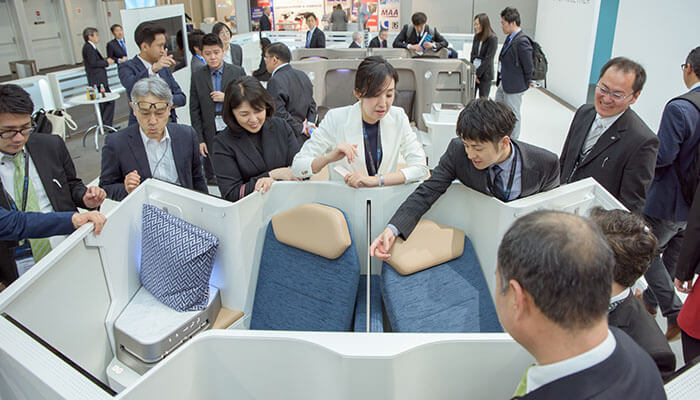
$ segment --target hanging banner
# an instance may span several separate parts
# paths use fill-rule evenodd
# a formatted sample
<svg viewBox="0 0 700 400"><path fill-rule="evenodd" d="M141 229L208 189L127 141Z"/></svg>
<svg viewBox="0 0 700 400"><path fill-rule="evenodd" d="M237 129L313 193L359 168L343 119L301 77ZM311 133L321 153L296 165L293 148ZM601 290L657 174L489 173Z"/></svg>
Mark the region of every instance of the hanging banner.
<svg viewBox="0 0 700 400"><path fill-rule="evenodd" d="M384 28L390 31L397 32L401 29L399 14L400 0L379 0L378 5L378 16L379 28Z"/></svg>

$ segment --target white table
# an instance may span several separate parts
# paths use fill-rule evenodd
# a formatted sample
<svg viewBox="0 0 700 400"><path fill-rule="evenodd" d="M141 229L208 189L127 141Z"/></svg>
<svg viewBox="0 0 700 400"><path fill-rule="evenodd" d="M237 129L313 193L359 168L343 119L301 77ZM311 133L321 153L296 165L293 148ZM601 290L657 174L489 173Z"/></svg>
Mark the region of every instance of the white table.
<svg viewBox="0 0 700 400"><path fill-rule="evenodd" d="M117 129L111 126L102 124L102 117L99 105L106 102L117 100L120 96L120 92L109 92L105 93L105 97L101 97L99 93L97 94L97 98L93 100L87 99L87 94L73 97L68 100L71 103L77 105L83 105L90 104L94 105L96 117L97 117L97 124L87 129L83 138L83 146L85 146L85 141L91 130L95 130L95 143L96 151L99 150L98 134L104 135L105 128L112 132L118 131Z"/></svg>

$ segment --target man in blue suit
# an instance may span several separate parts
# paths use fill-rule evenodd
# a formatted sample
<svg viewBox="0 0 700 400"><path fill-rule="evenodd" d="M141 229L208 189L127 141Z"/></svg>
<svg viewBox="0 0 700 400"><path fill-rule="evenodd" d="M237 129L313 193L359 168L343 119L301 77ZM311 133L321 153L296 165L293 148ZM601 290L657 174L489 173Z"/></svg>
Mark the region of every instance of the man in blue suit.
<svg viewBox="0 0 700 400"><path fill-rule="evenodd" d="M106 217L97 211L89 211L84 213L70 212L57 212L45 213L14 211L0 207L0 240L9 241L17 241L26 239L43 238L59 235L66 235L70 234L79 227L89 222L94 222L95 233L99 234L106 221Z"/></svg>
<svg viewBox="0 0 700 400"><path fill-rule="evenodd" d="M135 83L141 79L156 75L163 79L170 88L173 100L170 115L170 122L176 123L177 119L174 107L184 106L186 102L186 97L170 71L169 67L177 64L172 56L168 55L165 46L166 39L165 29L150 22L144 22L137 27L134 36L141 53L119 66L119 76L122 86L127 90L127 96L131 98L131 91ZM137 121L132 110L130 111L129 126L134 125Z"/></svg>
<svg viewBox="0 0 700 400"><path fill-rule="evenodd" d="M109 198L120 201L140 185L144 179L153 178L203 192L208 193L207 185L203 173L199 150L199 139L193 127L168 122L173 100L173 96L167 83L157 76L152 76L136 82L131 91L131 101L130 105L138 123L106 137L102 155L102 166L99 186L104 188Z"/></svg>
<svg viewBox="0 0 700 400"><path fill-rule="evenodd" d="M119 64L123 63L128 61L126 46L122 27L118 24L113 24L110 29L114 37L115 38L107 43L107 53L108 57L113 59Z"/></svg>
<svg viewBox="0 0 700 400"><path fill-rule="evenodd" d="M683 197L679 176L690 174L690 169L700 143L700 111L695 104L700 104L700 47L696 47L689 54L683 66L683 81L690 91L684 95L671 100L664 109L658 134L659 144L653 181L648 192L644 215L659 242L657 254L645 276L649 286L643 297L648 311L654 315L658 305L668 321L667 340L676 340L680 335L680 329L675 320L683 304L676 294L671 279L674 275L691 204Z"/></svg>

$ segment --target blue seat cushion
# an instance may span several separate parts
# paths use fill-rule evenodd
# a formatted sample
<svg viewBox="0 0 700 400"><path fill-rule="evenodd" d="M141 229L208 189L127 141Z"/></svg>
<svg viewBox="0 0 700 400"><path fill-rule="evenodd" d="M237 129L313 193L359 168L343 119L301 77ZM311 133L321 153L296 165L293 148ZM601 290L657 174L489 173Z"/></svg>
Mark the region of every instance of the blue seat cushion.
<svg viewBox="0 0 700 400"><path fill-rule="evenodd" d="M461 256L453 260L411 275L402 276L386 263L382 263L381 288L383 300L392 329L397 332L502 332L488 286L470 240L465 238L464 252Z"/></svg>
<svg viewBox="0 0 700 400"><path fill-rule="evenodd" d="M349 331L352 327L354 308L360 272L360 265L354 241L339 258L332 260L286 245L276 240L271 223L267 228L260 265L251 321L251 329L266 330L339 331Z"/></svg>
<svg viewBox="0 0 700 400"><path fill-rule="evenodd" d="M370 282L370 332L383 332L383 320L380 275L372 275ZM355 314L353 330L356 332L366 332L367 300L366 294L367 290L366 283L367 279L367 275L361 275L357 291L357 297L355 309Z"/></svg>

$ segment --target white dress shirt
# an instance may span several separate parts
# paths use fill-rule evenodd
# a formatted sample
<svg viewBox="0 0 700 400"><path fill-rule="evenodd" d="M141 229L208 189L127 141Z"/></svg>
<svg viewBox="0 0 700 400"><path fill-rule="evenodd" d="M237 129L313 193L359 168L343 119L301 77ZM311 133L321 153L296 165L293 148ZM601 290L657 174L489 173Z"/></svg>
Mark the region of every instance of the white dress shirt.
<svg viewBox="0 0 700 400"><path fill-rule="evenodd" d="M152 67L153 65L149 63L138 55L137 54L137 58L141 61L148 71L149 77L152 76L156 74L157 73L153 71Z"/></svg>
<svg viewBox="0 0 700 400"><path fill-rule="evenodd" d="M275 68L271 74L271 77L274 76L275 73L281 68L289 64L290 63L284 63Z"/></svg>
<svg viewBox="0 0 700 400"><path fill-rule="evenodd" d="M171 143L172 141L166 126L163 138L159 141L148 137L140 127L139 130L145 148L152 177L164 181L180 185L179 177L177 172Z"/></svg>
<svg viewBox="0 0 700 400"><path fill-rule="evenodd" d="M625 111L611 117L603 118L597 113L596 116L587 135L582 149L582 153L586 154L592 149L604 132L606 132Z"/></svg>

